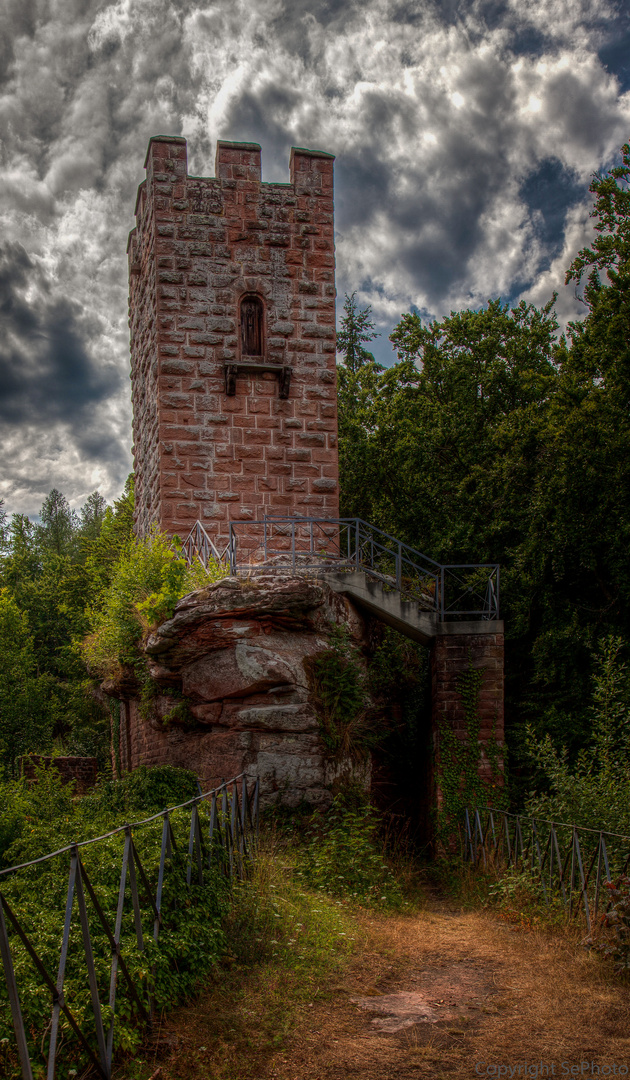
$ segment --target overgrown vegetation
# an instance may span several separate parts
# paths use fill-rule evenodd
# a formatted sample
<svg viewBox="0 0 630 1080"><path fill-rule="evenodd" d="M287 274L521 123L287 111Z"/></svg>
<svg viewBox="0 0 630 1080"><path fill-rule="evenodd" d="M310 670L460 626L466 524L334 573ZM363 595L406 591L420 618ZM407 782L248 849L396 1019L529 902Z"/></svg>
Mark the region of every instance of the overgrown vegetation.
<svg viewBox="0 0 630 1080"><path fill-rule="evenodd" d="M171 1018L163 1017L159 1029L165 1039L149 1040L123 1071L128 1080L149 1080L159 1067L173 1077L200 1075L209 1080L261 1075L269 1060L289 1046L299 1018L333 997L333 987L362 941L363 933L353 905L322 890L310 888L299 874L294 831L269 821L262 829L258 856L247 881L235 885L223 922L227 950L205 983L203 998Z"/></svg>
<svg viewBox="0 0 630 1080"><path fill-rule="evenodd" d="M55 768L37 770L37 782L7 781L0 790L3 823L1 859L4 866L28 862L67 844L109 832L126 820L146 816L190 798L198 792L193 774L167 766L150 770L141 769L123 781L107 781L81 800L73 798L72 785L63 785ZM161 934L158 947L146 932L144 953L138 952L128 896L120 945L137 995L146 1002L150 982L158 1011L192 994L226 948L222 921L229 900L226 879L218 873L207 874L204 886L193 883L183 903L181 883L185 876L189 815L176 810L171 817L179 851L172 854L164 881ZM17 912L25 933L34 941L45 968L57 974L68 879L69 857L62 855L3 878L2 893ZM24 1020L36 1076L42 1076L49 1031L51 999L21 943L13 935L12 952ZM103 909L111 918L117 903L124 836L120 834L81 849L81 856ZM64 986L65 997L80 1026L90 1033L93 1023L81 948L69 949ZM144 1037L137 1006L122 975L118 979L115 1050L130 1054ZM102 1002L107 1000L111 948L92 906L88 905L91 938ZM134 839L142 863L150 880L156 882L161 850L161 821L134 831ZM62 1016L58 1057L63 1066L77 1069L85 1065L85 1057ZM6 985L0 983L0 1037L14 1041ZM153 910L141 886L139 890L141 916L146 929L152 926ZM75 903L72 927L73 940L80 938L81 932ZM108 1008L104 1007L104 1020L107 1025Z"/></svg>
<svg viewBox="0 0 630 1080"><path fill-rule="evenodd" d="M109 714L94 690L102 678L118 676L129 667L141 685L146 681L145 667L137 646L143 635L172 614L175 604L184 594L218 579L225 571L212 563L207 570L197 561L191 567L179 556L178 541L156 533L140 541L133 540L133 485L131 477L121 498L109 508L97 491L90 496L79 514L71 510L63 494L53 489L42 507L39 525L16 513L8 523L0 505L0 759L0 773L15 777L19 757L27 752L47 753L51 751L98 756L101 769L109 767Z"/></svg>
<svg viewBox="0 0 630 1080"><path fill-rule="evenodd" d="M527 799L527 812L535 816L630 835L630 675L623 642L619 637L609 636L601 642L596 652L591 699L587 713L590 719L590 737L571 762L567 746L556 747L548 733L540 742L530 730L529 751L538 768L538 790Z"/></svg>
<svg viewBox="0 0 630 1080"><path fill-rule="evenodd" d="M140 637L172 616L177 601L187 594L225 576L227 569L211 560L207 568L197 559L190 565L179 554L176 542L154 531L150 536L129 545L113 567L110 580L101 591L90 613L92 632L82 645L82 653L90 670L102 676L114 678L122 674L125 667L132 668L142 682L144 676L145 662L138 648Z"/></svg>
<svg viewBox="0 0 630 1080"><path fill-rule="evenodd" d="M309 884L315 888L362 903L387 908L401 908L404 902L401 888L385 855L383 842L379 838L379 816L359 789L350 788L336 795L330 808L324 815L312 815L306 834L306 843L300 855L298 873Z"/></svg>
<svg viewBox="0 0 630 1080"><path fill-rule="evenodd" d="M630 876L624 874L617 881L606 884L606 910L601 920L604 930L608 932L605 939L592 942L593 946L607 959L612 960L615 972L619 975L626 976L630 975Z"/></svg>
<svg viewBox="0 0 630 1080"><path fill-rule="evenodd" d="M8 521L0 509L0 774L16 776L18 756L30 751L45 753L54 748L65 753L96 755L102 768L109 759L109 715L93 692L93 685L77 646L90 630L89 609L97 605L99 596L110 581L114 565L132 542L133 486L129 481L122 497L110 508L96 491L77 515L60 492L53 490L43 504L38 525L18 513Z"/></svg>
<svg viewBox="0 0 630 1080"><path fill-rule="evenodd" d="M332 759L341 760L350 758L356 761L366 760L370 749L378 740L373 709L369 698L365 665L352 641L346 626L335 626L331 631L328 649L309 659L305 662L312 698L319 722L322 741Z"/></svg>
<svg viewBox="0 0 630 1080"><path fill-rule="evenodd" d="M137 952L130 895L125 902L121 947L138 997L146 1000L151 985L158 1014L195 993L221 962L259 964L286 969L294 1001L317 997L319 980L337 967L352 948L352 905L358 903L382 909L409 906L387 859L377 817L361 791L353 790L337 797L330 811L307 816L303 837L292 828L275 826L273 817L263 826L261 846L245 880L231 884L217 869L213 875L205 874L205 885L184 887L190 813L176 811L170 816L179 849L167 860L159 943L156 947L148 931L153 924L153 909L140 886L141 918L145 928L145 953ZM63 785L55 769L38 768L36 784L6 780L0 787L0 867L37 859L52 849L107 832L122 822L145 817L197 795L196 777L185 770L163 767L138 770L121 781L105 780L93 792L77 800L70 785ZM69 861L66 854L4 878L2 888L49 971L56 972L64 913ZM49 1031L50 999L19 940L12 936L12 953L36 1076L42 1072ZM82 848L80 853L102 906L112 921L118 894L124 836L119 835ZM134 1054L145 1036L138 1009L122 975L118 978L116 1045L117 1056ZM64 987L66 999L80 1025L90 1034L93 1023L86 990L85 962L80 948L70 947ZM150 882L156 883L162 831L160 820L134 830L134 841ZM87 905L101 999L106 1000L111 950L93 910ZM86 1060L63 1017L58 1055L62 1068L82 1068ZM12 1040L10 1010L5 986L0 987L0 1037ZM81 934L76 906L72 925L73 941ZM202 827L207 827L207 807L200 807ZM275 1045L283 1033L275 1032Z"/></svg>

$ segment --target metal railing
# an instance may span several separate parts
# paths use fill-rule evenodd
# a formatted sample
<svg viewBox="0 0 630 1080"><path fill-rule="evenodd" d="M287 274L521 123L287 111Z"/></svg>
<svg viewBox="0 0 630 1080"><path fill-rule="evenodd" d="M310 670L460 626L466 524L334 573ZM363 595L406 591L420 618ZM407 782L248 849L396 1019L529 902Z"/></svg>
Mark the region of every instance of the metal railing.
<svg viewBox="0 0 630 1080"><path fill-rule="evenodd" d="M229 544L221 551L208 535L204 527L200 521L196 521L188 536L182 545L181 554L190 565L197 557L206 569L211 558L220 563L226 560Z"/></svg>
<svg viewBox="0 0 630 1080"><path fill-rule="evenodd" d="M157 947L163 923L163 903L168 874L180 877L175 883L184 893L187 906L200 900L191 886L207 883L208 875L217 871L229 878L244 876L258 836L259 782L256 778L249 794L246 775L241 775L214 789L136 823L126 824L102 836L66 846L39 859L0 871L0 879L69 855L69 873L57 972L50 972L42 957L42 948L25 932L25 919L0 891L0 951L23 1080L34 1080L29 1039L40 1046L46 1061L46 1080L54 1080L62 1014L80 1049L100 1077L111 1080L118 976L122 975L134 1014L142 1022L150 1025L153 1009L151 974L144 989L130 975L131 947L122 947L123 921L133 919L136 955L145 953L147 928L142 917L150 921L148 932ZM99 883L93 882L79 851L117 836L123 837L121 865L115 912L107 912L107 902L99 892ZM36 1033L24 1024L14 957L19 952L18 970L23 970L26 957L37 971L43 993L50 993L52 1018L44 1032ZM63 992L69 948L81 949L85 967L85 994L91 1001L92 1031L86 1031L85 1010L83 1001L69 1004ZM134 833L158 821L162 822L159 866L153 883L138 854ZM170 815L191 808L187 846L176 838ZM93 945L94 927L98 928L101 943L106 942L106 956L100 955ZM104 995L102 971L107 957L111 957L107 990ZM76 901L79 919L72 917Z"/></svg>
<svg viewBox="0 0 630 1080"><path fill-rule="evenodd" d="M607 905L606 888L613 880L625 874L630 864L630 836L488 808L466 808L461 829L462 852L464 860L487 868L504 866L529 872L537 885L547 908L554 899L562 903L569 917L576 915L582 908L589 931L601 905Z"/></svg>
<svg viewBox="0 0 630 1080"><path fill-rule="evenodd" d="M471 618L496 620L499 616L499 564L463 564L443 565L359 518L341 518L327 519L277 516L250 522L231 522L228 549L230 571L233 575L261 570L308 571L361 571L387 589L399 592L403 599L415 601L425 610L435 612L441 620Z"/></svg>

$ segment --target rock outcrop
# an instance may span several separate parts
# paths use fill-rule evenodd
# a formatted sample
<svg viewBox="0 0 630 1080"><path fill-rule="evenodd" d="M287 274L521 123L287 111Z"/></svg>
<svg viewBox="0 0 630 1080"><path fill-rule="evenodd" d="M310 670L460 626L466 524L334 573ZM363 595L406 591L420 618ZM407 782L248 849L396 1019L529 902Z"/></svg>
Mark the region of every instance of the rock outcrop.
<svg viewBox="0 0 630 1080"><path fill-rule="evenodd" d="M121 699L120 759L123 769L166 763L193 769L206 789L244 771L260 778L263 803L281 802L294 807L303 800L317 806L330 801L332 783L341 772L359 772L366 781L370 768L348 761L330 761L325 752L309 687L306 660L328 649L332 627L344 624L356 646L367 645L367 624L349 602L312 577L262 573L250 579L227 578L183 598L177 605L173 617L148 636L143 646L150 676L149 691L130 693L129 684L108 685L105 690Z"/></svg>

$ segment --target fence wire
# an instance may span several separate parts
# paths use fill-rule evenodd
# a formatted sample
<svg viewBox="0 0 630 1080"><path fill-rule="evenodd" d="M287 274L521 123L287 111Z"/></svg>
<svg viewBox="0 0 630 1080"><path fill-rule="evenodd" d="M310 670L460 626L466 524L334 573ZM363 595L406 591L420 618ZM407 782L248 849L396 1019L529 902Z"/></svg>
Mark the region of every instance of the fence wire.
<svg viewBox="0 0 630 1080"><path fill-rule="evenodd" d="M549 909L553 899L560 900L570 918L583 912L590 933L600 908L608 906L607 887L617 878L626 874L630 863L630 836L522 815L487 807L465 809L460 831L462 854L465 861L488 868L504 866L529 872L539 885L544 902Z"/></svg>
<svg viewBox="0 0 630 1080"><path fill-rule="evenodd" d="M147 936L157 946L163 926L163 904L166 879L181 893L183 906L203 902L202 886L216 873L228 879L244 877L256 846L259 824L259 782L256 778L249 792L247 778L243 773L213 789L141 821L126 824L102 836L66 846L43 857L0 871L0 881L54 860L69 857L69 870L57 972L51 971L40 943L25 929L26 918L12 906L4 892L0 891L0 953L7 988L22 1080L33 1080L33 1064L29 1043L45 1049L47 1080L55 1080L61 1016L98 1076L111 1080L119 976L123 981L138 1018L150 1027L154 1011L154 989L150 971L143 987L133 978L129 962L147 951ZM108 911L105 886L92 878L82 858L82 849L116 838L123 838L115 911ZM42 1033L25 1027L20 997L19 977L24 953L39 976L41 992L50 994L51 1019ZM79 947L84 965L84 991L91 1003L93 1030L86 1030L83 1008L68 1004L64 991L69 950ZM140 832L161 820L160 862L153 880L140 857L136 840ZM171 816L177 811L191 812L187 838L175 836ZM133 920L133 943L122 942L125 916ZM94 948L95 927L107 944L106 957ZM108 961L107 993L103 994L103 969ZM23 955L16 969L15 955L21 945ZM147 927L147 909L152 922Z"/></svg>

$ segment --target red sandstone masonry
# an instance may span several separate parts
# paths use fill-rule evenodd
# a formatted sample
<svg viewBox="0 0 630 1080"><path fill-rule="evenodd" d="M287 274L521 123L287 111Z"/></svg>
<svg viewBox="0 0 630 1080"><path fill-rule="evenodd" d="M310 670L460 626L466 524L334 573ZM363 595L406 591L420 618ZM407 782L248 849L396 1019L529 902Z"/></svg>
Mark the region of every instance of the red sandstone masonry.
<svg viewBox="0 0 630 1080"><path fill-rule="evenodd" d="M75 794L82 794L96 784L98 771L98 764L96 758L88 757L54 757L30 754L20 758L20 774L28 781L33 783L36 779L35 769L40 767L55 768L59 773L63 783L75 782Z"/></svg>
<svg viewBox="0 0 630 1080"><path fill-rule="evenodd" d="M440 725L447 724L463 742L467 740L466 721L462 699L458 689L459 678L470 666L483 670L483 679L479 693L480 739L482 746L482 756L479 766L479 776L489 782L493 782L491 765L483 747L489 741L496 740L501 747L504 740L504 637L503 633L487 634L458 634L436 635L431 652L432 686L432 721L435 762L439 760L439 737ZM434 795L436 806L441 806L441 792L436 788Z"/></svg>
<svg viewBox="0 0 630 1080"><path fill-rule="evenodd" d="M156 522L164 531L185 536L197 518L214 538L226 538L228 521L259 519L266 513L338 516L338 463L336 407L333 155L292 148L289 184L261 183L261 148L256 144L218 142L214 178L188 176L185 139L162 136L151 139L145 164L147 175L137 194L136 225L129 239L131 360L136 486L136 530L141 536ZM279 379L272 373L237 375L235 397L225 395L225 364L240 362L239 304L244 295L257 295L265 302L264 362L293 368L288 399L279 398Z"/></svg>

